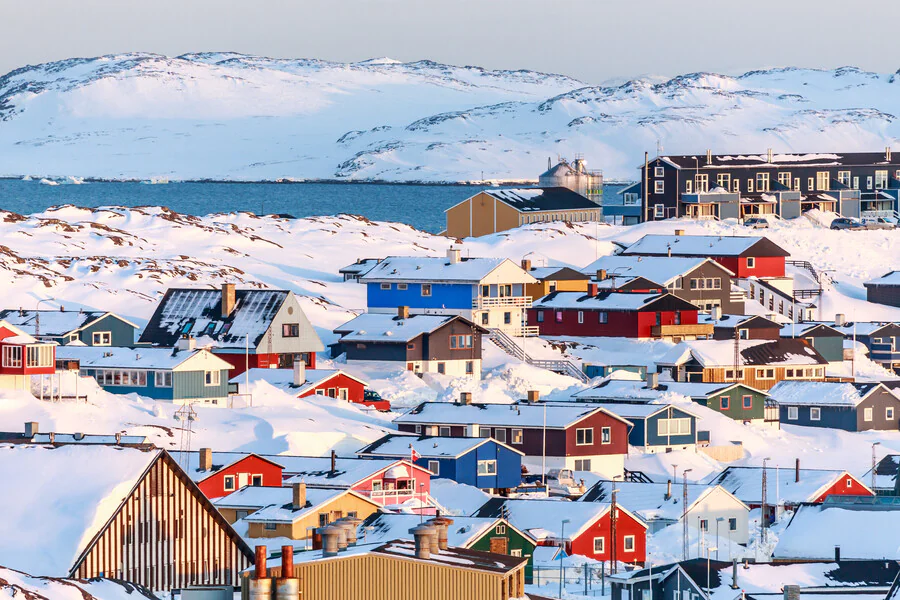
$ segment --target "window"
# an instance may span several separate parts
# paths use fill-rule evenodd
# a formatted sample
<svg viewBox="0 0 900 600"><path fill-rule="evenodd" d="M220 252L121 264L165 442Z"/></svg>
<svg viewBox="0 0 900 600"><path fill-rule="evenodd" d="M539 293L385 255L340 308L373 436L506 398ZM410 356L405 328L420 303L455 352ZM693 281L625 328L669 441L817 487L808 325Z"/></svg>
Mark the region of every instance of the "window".
<svg viewBox="0 0 900 600"><path fill-rule="evenodd" d="M657 423L658 436L687 435L691 434L691 420L688 418L674 418L670 419L659 419Z"/></svg>
<svg viewBox="0 0 900 600"><path fill-rule="evenodd" d="M512 317L511 312L504 312L504 324L509 325L511 324L511 319Z"/></svg>
<svg viewBox="0 0 900 600"><path fill-rule="evenodd" d="M732 183L732 190L735 194L740 192L740 183L738 179L734 179Z"/></svg>
<svg viewBox="0 0 900 600"><path fill-rule="evenodd" d="M727 173L719 173L716 178L717 186L722 188L726 190L726 191L730 189L731 185L731 175Z"/></svg>
<svg viewBox="0 0 900 600"><path fill-rule="evenodd" d="M92 332L92 346L111 346L111 332L106 331L102 332Z"/></svg>
<svg viewBox="0 0 900 600"><path fill-rule="evenodd" d="M837 180L842 184L850 188L851 182L851 171L838 171Z"/></svg>
<svg viewBox="0 0 900 600"><path fill-rule="evenodd" d="M883 189L887 188L888 178L888 170L875 170L875 189Z"/></svg>
<svg viewBox="0 0 900 600"><path fill-rule="evenodd" d="M506 533L506 526L503 524L498 524L495 529L496 534L499 535L505 535Z"/></svg>
<svg viewBox="0 0 900 600"><path fill-rule="evenodd" d="M756 370L756 375L757 379L775 379L774 369L770 368L760 368Z"/></svg>
<svg viewBox="0 0 900 600"><path fill-rule="evenodd" d="M852 188L858 190L859 190L859 178L858 176L854 176L853 179L853 183Z"/></svg>
<svg viewBox="0 0 900 600"><path fill-rule="evenodd" d="M800 178L795 178L793 187L794 191L801 191L801 182Z"/></svg>
<svg viewBox="0 0 900 600"><path fill-rule="evenodd" d="M431 284L422 284L421 287L421 296L426 297L430 297L432 294L432 288Z"/></svg>
<svg viewBox="0 0 900 600"><path fill-rule="evenodd" d="M681 312L680 310L676 310L674 314L674 324L676 325L680 325L681 323Z"/></svg>
<svg viewBox="0 0 900 600"><path fill-rule="evenodd" d="M810 407L810 421L821 421L821 407Z"/></svg>
<svg viewBox="0 0 900 600"><path fill-rule="evenodd" d="M522 549L510 549L509 554L512 557L522 557Z"/></svg>
<svg viewBox="0 0 900 600"><path fill-rule="evenodd" d="M562 323L563 321L563 312L561 311L555 311L555 322L558 323Z"/></svg>
<svg viewBox="0 0 900 600"><path fill-rule="evenodd" d="M591 459L575 459L575 471L591 471Z"/></svg>
<svg viewBox="0 0 900 600"><path fill-rule="evenodd" d="M315 395L319 395L324 396L326 395L326 393L324 389L316 389L315 391Z"/></svg>
<svg viewBox="0 0 900 600"><path fill-rule="evenodd" d="M497 474L497 460L479 460L477 463L477 476L488 476Z"/></svg>
<svg viewBox="0 0 900 600"><path fill-rule="evenodd" d="M235 477L232 475L227 475L223 477L224 491L235 491Z"/></svg>
<svg viewBox="0 0 900 600"><path fill-rule="evenodd" d="M728 521L729 531L736 531L737 529L737 519L735 518L729 518Z"/></svg>
<svg viewBox="0 0 900 600"><path fill-rule="evenodd" d="M204 382L206 386L215 386L220 385L220 371L216 370L212 371L204 371Z"/></svg>
<svg viewBox="0 0 900 600"><path fill-rule="evenodd" d="M398 283L397 285L397 289L401 291L404 291L408 289L408 284L404 283Z"/></svg>
<svg viewBox="0 0 900 600"><path fill-rule="evenodd" d="M655 325L660 325L661 323L661 312L656 312L655 315Z"/></svg>
<svg viewBox="0 0 900 600"><path fill-rule="evenodd" d="M451 428L448 426L443 426L439 427L439 436L443 437L447 437L451 436Z"/></svg>
<svg viewBox="0 0 900 600"><path fill-rule="evenodd" d="M756 190L759 192L764 192L769 191L770 173L756 173Z"/></svg>
<svg viewBox="0 0 900 600"><path fill-rule="evenodd" d="M730 397L728 396L722 396L720 399L720 409L723 410L729 410L730 406Z"/></svg>
<svg viewBox="0 0 900 600"><path fill-rule="evenodd" d="M654 219L660 219L664 218L665 208L664 204L654 204ZM661 194L661 185L660 187L660 192ZM662 182L657 182L660 183Z"/></svg>
<svg viewBox="0 0 900 600"><path fill-rule="evenodd" d="M863 417L865 422L871 422L873 419L873 409L870 407L864 409L864 417Z"/></svg>
<svg viewBox="0 0 900 600"><path fill-rule="evenodd" d="M893 420L894 418L894 408L892 407L886 407L885 416L886 420Z"/></svg>
<svg viewBox="0 0 900 600"><path fill-rule="evenodd" d="M593 428L581 428L576 430L576 445L593 445Z"/></svg>
<svg viewBox="0 0 900 600"><path fill-rule="evenodd" d="M491 428L489 427L480 427L479 430L479 437L484 438L490 438L491 436Z"/></svg>
<svg viewBox="0 0 900 600"><path fill-rule="evenodd" d="M825 191L829 190L830 186L830 174L827 172L816 172L816 189L820 191Z"/></svg>
<svg viewBox="0 0 900 600"><path fill-rule="evenodd" d="M654 177L655 177L659 178L664 177L665 173L664 172L664 168L658 166L654 168Z"/></svg>
<svg viewBox="0 0 900 600"><path fill-rule="evenodd" d="M261 487L263 484L263 479L262 475L252 475L251 478L251 486L256 487Z"/></svg>
<svg viewBox="0 0 900 600"><path fill-rule="evenodd" d="M390 283L381 283L380 285L380 289L383 290L390 290L392 286L391 285Z"/></svg>
<svg viewBox="0 0 900 600"><path fill-rule="evenodd" d="M18 346L4 346L2 349L2 367L9 367L20 368L22 365L22 348Z"/></svg>
<svg viewBox="0 0 900 600"><path fill-rule="evenodd" d="M605 537L595 537L593 541L594 554L601 554L605 552Z"/></svg>
<svg viewBox="0 0 900 600"><path fill-rule="evenodd" d="M845 484L847 488L851 488L852 486L852 480L851 478L847 478L845 482Z"/></svg>
<svg viewBox="0 0 900 600"><path fill-rule="evenodd" d="M579 324L583 324L584 320L584 315L583 311L577 311L577 321Z"/></svg>
<svg viewBox="0 0 900 600"><path fill-rule="evenodd" d="M627 206L638 205L640 196L636 193L627 193L623 195L623 204Z"/></svg>
<svg viewBox="0 0 900 600"><path fill-rule="evenodd" d="M489 323L489 312L485 312L481 314L481 324L484 325L488 325Z"/></svg>
<svg viewBox="0 0 900 600"><path fill-rule="evenodd" d="M781 172L783 173L778 173L777 178L778 182L786 188L789 189L791 188L791 172Z"/></svg>
<svg viewBox="0 0 900 600"><path fill-rule="evenodd" d="M755 268L755 257L748 257L747 260L747 269L751 269Z"/></svg>
<svg viewBox="0 0 900 600"><path fill-rule="evenodd" d="M444 362L438 362L437 365L437 372L440 374L445 374L446 372L446 366Z"/></svg>
<svg viewBox="0 0 900 600"><path fill-rule="evenodd" d="M635 535L628 535L624 537L624 544L623 544L625 552L635 552Z"/></svg>
<svg viewBox="0 0 900 600"><path fill-rule="evenodd" d="M466 361L465 366L465 371L467 375L473 375L474 373L474 361L469 360L471 361Z"/></svg>
<svg viewBox="0 0 900 600"><path fill-rule="evenodd" d="M523 429L511 429L511 443L516 445L523 444Z"/></svg>
<svg viewBox="0 0 900 600"><path fill-rule="evenodd" d="M873 186L873 178L872 176L868 176L867 178L867 182L866 189L867 189L871 190Z"/></svg>
<svg viewBox="0 0 900 600"><path fill-rule="evenodd" d="M439 461L433 460L428 460L428 470L434 475L440 475Z"/></svg>
<svg viewBox="0 0 900 600"><path fill-rule="evenodd" d="M690 194L692 193L692 183L690 180L686 180L685 183L685 193ZM698 191L699 193L699 188Z"/></svg>
<svg viewBox="0 0 900 600"><path fill-rule="evenodd" d="M611 428L607 427L603 427L601 430L601 444L611 444Z"/></svg>
<svg viewBox="0 0 900 600"><path fill-rule="evenodd" d="M798 407L794 406L790 406L792 407L788 407L787 413L788 417L787 415L788 420L797 420L798 418L798 414L799 412Z"/></svg>
<svg viewBox="0 0 900 600"><path fill-rule="evenodd" d="M708 524L708 520L706 519L701 519L699 523L700 523L700 530L705 532L709 531Z"/></svg>
<svg viewBox="0 0 900 600"><path fill-rule="evenodd" d="M608 313L604 311L602 311L598 313L598 322L601 324L607 324L608 322Z"/></svg>
<svg viewBox="0 0 900 600"><path fill-rule="evenodd" d="M450 349L473 349L473 336L469 334L450 335Z"/></svg>
<svg viewBox="0 0 900 600"><path fill-rule="evenodd" d="M273 522L266 522L264 525L264 529L268 531L272 531L276 530L277 526L277 524Z"/></svg>
<svg viewBox="0 0 900 600"><path fill-rule="evenodd" d="M414 342L410 342L406 344L407 350L414 350L415 348L415 344Z"/></svg>
<svg viewBox="0 0 900 600"><path fill-rule="evenodd" d="M172 379L173 375L171 371L154 371L154 386L158 388L169 388L173 386Z"/></svg>
<svg viewBox="0 0 900 600"><path fill-rule="evenodd" d="M742 395L742 406L744 410L748 410L752 409L753 404L752 400L752 396L748 395L744 395L743 397Z"/></svg>
<svg viewBox="0 0 900 600"><path fill-rule="evenodd" d="M53 346L49 345L31 345L26 347L26 367L48 367L54 365L54 355Z"/></svg>
<svg viewBox="0 0 900 600"><path fill-rule="evenodd" d="M745 340L749 339L749 330L745 328L743 328L738 330L739 337L738 335L739 339Z"/></svg>
<svg viewBox="0 0 900 600"><path fill-rule="evenodd" d="M544 312L543 310L540 310L536 311L536 320L539 324L544 322Z"/></svg>
<svg viewBox="0 0 900 600"><path fill-rule="evenodd" d="M415 433L417 434L421 434L422 432L422 425L420 424L416 424L415 427Z"/></svg>
<svg viewBox="0 0 900 600"><path fill-rule="evenodd" d="M286 323L282 325L282 337L289 338L294 338L299 337L299 324L293 323Z"/></svg>
<svg viewBox="0 0 900 600"><path fill-rule="evenodd" d="M506 429L502 428L494 428L494 437L497 441L502 443L506 443Z"/></svg>

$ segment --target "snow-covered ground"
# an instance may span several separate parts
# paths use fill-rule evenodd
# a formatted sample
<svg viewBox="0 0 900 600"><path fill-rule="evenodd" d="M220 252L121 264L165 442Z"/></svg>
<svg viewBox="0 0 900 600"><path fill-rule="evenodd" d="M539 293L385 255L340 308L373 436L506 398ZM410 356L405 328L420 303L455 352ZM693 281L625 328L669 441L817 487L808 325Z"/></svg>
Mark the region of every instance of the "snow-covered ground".
<svg viewBox="0 0 900 600"><path fill-rule="evenodd" d="M591 86L567 76L528 71L494 71L422 61L405 63L384 59L354 63L337 63L310 59L280 60L229 53L190 54L173 58L152 54L135 53L91 58L77 58L18 69L0 78L0 175L77 177L260 180L291 178L425 181L510 180L534 179L545 168L548 156L583 154L609 177L633 179L644 151L656 149L658 142L669 153L722 152L852 151L881 149L897 138L896 108L900 91L896 74L878 74L847 67L831 70L783 68L753 71L735 77L709 73L690 73L667 79L636 79L617 86Z"/></svg>

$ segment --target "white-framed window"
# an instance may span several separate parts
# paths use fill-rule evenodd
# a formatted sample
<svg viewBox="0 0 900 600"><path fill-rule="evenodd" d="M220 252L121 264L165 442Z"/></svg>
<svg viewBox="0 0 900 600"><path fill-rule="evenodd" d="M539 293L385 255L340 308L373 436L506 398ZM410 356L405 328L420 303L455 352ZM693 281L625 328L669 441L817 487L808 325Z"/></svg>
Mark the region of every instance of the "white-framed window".
<svg viewBox="0 0 900 600"><path fill-rule="evenodd" d="M654 218L659 219L664 218L665 214L665 208L664 204L654 204Z"/></svg>
<svg viewBox="0 0 900 600"><path fill-rule="evenodd" d="M748 179L747 182L747 187L748 193L753 193L754 191L754 180L752 179Z"/></svg>
<svg viewBox="0 0 900 600"><path fill-rule="evenodd" d="M623 204L626 206L632 206L640 204L640 195L636 193L624 193L623 196Z"/></svg>
<svg viewBox="0 0 900 600"><path fill-rule="evenodd" d="M790 172L782 172L777 174L777 178L778 182L786 188L790 190L792 180Z"/></svg>
<svg viewBox="0 0 900 600"><path fill-rule="evenodd" d="M583 311L577 311L577 321L580 325L584 323L584 315Z"/></svg>
<svg viewBox="0 0 900 600"><path fill-rule="evenodd" d="M887 420L893 420L894 418L894 408L892 407L886 407L885 414L886 421Z"/></svg>
<svg viewBox="0 0 900 600"><path fill-rule="evenodd" d="M826 171L827 172L816 172L816 189L820 191L826 191L830 189L830 173Z"/></svg>
<svg viewBox="0 0 900 600"><path fill-rule="evenodd" d="M756 188L758 192L764 192L769 191L770 183L770 173L756 173Z"/></svg>
<svg viewBox="0 0 900 600"><path fill-rule="evenodd" d="M226 475L223 479L224 491L233 491L236 489L235 482L235 475Z"/></svg>
<svg viewBox="0 0 900 600"><path fill-rule="evenodd" d="M740 192L740 184L739 179L734 179L732 183L732 190L735 194Z"/></svg>
<svg viewBox="0 0 900 600"><path fill-rule="evenodd" d="M315 390L315 395L325 396L326 394L326 390L320 388Z"/></svg>
<svg viewBox="0 0 900 600"><path fill-rule="evenodd" d="M277 530L277 523L273 522L265 522L264 525L264 529L268 531L273 531Z"/></svg>
<svg viewBox="0 0 900 600"><path fill-rule="evenodd" d="M218 370L213 370L209 371L204 371L204 382L206 386L216 386L220 385L220 378L221 372Z"/></svg>
<svg viewBox="0 0 900 600"><path fill-rule="evenodd" d="M807 187L808 191L814 191L815 189L815 178L813 177L808 177Z"/></svg>
<svg viewBox="0 0 900 600"><path fill-rule="evenodd" d="M380 289L383 290L390 290L392 287L393 286L389 283L381 283L380 285Z"/></svg>
<svg viewBox="0 0 900 600"><path fill-rule="evenodd" d="M477 463L477 476L488 476L497 474L497 460L478 460Z"/></svg>
<svg viewBox="0 0 900 600"><path fill-rule="evenodd" d="M53 346L41 344L43 345L30 345L26 347L26 367L48 367L53 366L54 362L53 360L54 356Z"/></svg>
<svg viewBox="0 0 900 600"><path fill-rule="evenodd" d="M506 526L503 524L498 524L495 529L495 533L498 535L505 535L506 533Z"/></svg>
<svg viewBox="0 0 900 600"><path fill-rule="evenodd" d="M523 430L514 428L511 432L511 443L515 445L519 445L523 443Z"/></svg>
<svg viewBox="0 0 900 600"><path fill-rule="evenodd" d="M810 421L821 421L821 407L810 407Z"/></svg>
<svg viewBox="0 0 900 600"><path fill-rule="evenodd" d="M854 176L853 179L853 183L852 188L858 190L859 190L859 178L858 176Z"/></svg>
<svg viewBox="0 0 900 600"><path fill-rule="evenodd" d="M10 368L22 368L22 346L2 346L2 366Z"/></svg>
<svg viewBox="0 0 900 600"><path fill-rule="evenodd" d="M801 191L801 182L800 178L794 178L794 182L793 187L794 191Z"/></svg>
<svg viewBox="0 0 900 600"><path fill-rule="evenodd" d="M699 526L701 531L705 532L709 531L708 520L706 519L701 519L699 522Z"/></svg>
<svg viewBox="0 0 900 600"><path fill-rule="evenodd" d="M434 475L440 475L440 465L439 461L433 460L428 460L428 470Z"/></svg>
<svg viewBox="0 0 900 600"><path fill-rule="evenodd" d="M873 178L872 176L868 176L867 178L867 182L866 189L871 190L873 187Z"/></svg>
<svg viewBox="0 0 900 600"><path fill-rule="evenodd" d="M601 427L601 444L611 444L611 427Z"/></svg>
<svg viewBox="0 0 900 600"><path fill-rule="evenodd" d="M732 369L726 369L725 374L725 379L731 380L735 378L735 371ZM737 374L737 379L744 379L744 369L738 369Z"/></svg>
<svg viewBox="0 0 900 600"><path fill-rule="evenodd" d="M775 379L775 368L757 368L756 371L756 379Z"/></svg>
<svg viewBox="0 0 900 600"><path fill-rule="evenodd" d="M408 284L406 283L398 283L397 285L397 289L401 291L404 291L408 289Z"/></svg>
<svg viewBox="0 0 900 600"><path fill-rule="evenodd" d="M751 269L755 268L755 257L747 257L747 269Z"/></svg>
<svg viewBox="0 0 900 600"><path fill-rule="evenodd" d="M838 171L837 180L842 184L850 188L851 182L851 171Z"/></svg>
<svg viewBox="0 0 900 600"><path fill-rule="evenodd" d="M660 419L657 421L658 435L660 436L683 435L691 434L691 422L689 418L673 418L669 419Z"/></svg>
<svg viewBox="0 0 900 600"><path fill-rule="evenodd" d="M260 474L252 474L251 477L251 481L250 485L253 487L262 487L263 483L263 476Z"/></svg>
<svg viewBox="0 0 900 600"><path fill-rule="evenodd" d="M510 549L510 554L508 554L512 557L522 557L522 549Z"/></svg>
<svg viewBox="0 0 900 600"><path fill-rule="evenodd" d="M659 166L654 167L654 177L661 178L665 176L664 168Z"/></svg>
<svg viewBox="0 0 900 600"><path fill-rule="evenodd" d="M731 188L731 175L728 173L719 173L716 177L717 186L722 188L727 191Z"/></svg>
<svg viewBox="0 0 900 600"><path fill-rule="evenodd" d="M729 518L728 521L729 527L729 531L736 531L737 529L737 519L735 518Z"/></svg>
<svg viewBox="0 0 900 600"><path fill-rule="evenodd" d="M173 387L173 373L170 371L154 371L154 387L161 388L169 388Z"/></svg>
<svg viewBox="0 0 900 600"><path fill-rule="evenodd" d="M687 194L691 194L692 192L692 181L690 180L686 180L685 183L685 193Z"/></svg>
<svg viewBox="0 0 900 600"><path fill-rule="evenodd" d="M282 337L287 338L295 338L299 337L299 323L283 323L282 326Z"/></svg>
<svg viewBox="0 0 900 600"><path fill-rule="evenodd" d="M623 544L625 552L635 552L635 535L628 535L624 537L624 544Z"/></svg>
<svg viewBox="0 0 900 600"><path fill-rule="evenodd" d="M884 189L888 187L888 170L875 170L875 189Z"/></svg>
<svg viewBox="0 0 900 600"><path fill-rule="evenodd" d="M745 340L749 339L749 329L745 328L740 328L738 332L739 334L739 339Z"/></svg>
<svg viewBox="0 0 900 600"><path fill-rule="evenodd" d="M797 406L790 406L787 410L787 416L788 420L798 420L798 415L799 411Z"/></svg>
<svg viewBox="0 0 900 600"><path fill-rule="evenodd" d="M447 426L440 426L439 429L439 436L443 437L447 437L451 436L451 427Z"/></svg>
<svg viewBox="0 0 900 600"><path fill-rule="evenodd" d="M495 428L494 431L494 436L493 436L495 440L502 443L506 443L506 434L507 432L505 428Z"/></svg>
<svg viewBox="0 0 900 600"><path fill-rule="evenodd" d="M867 422L871 422L873 419L873 408L869 407L868 408L864 408L863 417L864 421Z"/></svg>
<svg viewBox="0 0 900 600"><path fill-rule="evenodd" d="M608 313L604 311L600 311L598 314L598 322L601 324L607 324L608 322Z"/></svg>
<svg viewBox="0 0 900 600"><path fill-rule="evenodd" d="M605 552L605 537L595 537L593 541L593 548L595 554L601 554Z"/></svg>
<svg viewBox="0 0 900 600"><path fill-rule="evenodd" d="M576 431L576 445L593 445L593 428L577 428Z"/></svg>
<svg viewBox="0 0 900 600"><path fill-rule="evenodd" d="M432 294L432 288L431 284L422 284L421 287L421 296L426 297L430 297Z"/></svg>
<svg viewBox="0 0 900 600"><path fill-rule="evenodd" d="M101 331L99 332L92 332L92 346L111 346L111 332L107 331Z"/></svg>
<svg viewBox="0 0 900 600"><path fill-rule="evenodd" d="M657 194L663 194L665 190L664 181L665 180L655 180L654 183L654 193Z"/></svg>
<svg viewBox="0 0 900 600"><path fill-rule="evenodd" d="M421 434L422 432L422 425L420 424L416 424L415 427L415 433L417 434Z"/></svg>
<svg viewBox="0 0 900 600"><path fill-rule="evenodd" d="M591 459L575 459L575 471L591 471Z"/></svg>

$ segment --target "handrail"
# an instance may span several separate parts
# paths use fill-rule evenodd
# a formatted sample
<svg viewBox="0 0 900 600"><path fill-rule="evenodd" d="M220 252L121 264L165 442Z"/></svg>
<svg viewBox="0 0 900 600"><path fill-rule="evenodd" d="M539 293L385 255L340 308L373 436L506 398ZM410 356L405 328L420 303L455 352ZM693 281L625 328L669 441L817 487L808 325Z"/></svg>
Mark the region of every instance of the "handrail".
<svg viewBox="0 0 900 600"><path fill-rule="evenodd" d="M502 350L511 356L523 361L527 364L569 376L577 379L583 383L587 383L590 379L583 371L570 361L560 360L535 359L528 355L522 347L512 338L503 331L496 329L492 329L490 339Z"/></svg>

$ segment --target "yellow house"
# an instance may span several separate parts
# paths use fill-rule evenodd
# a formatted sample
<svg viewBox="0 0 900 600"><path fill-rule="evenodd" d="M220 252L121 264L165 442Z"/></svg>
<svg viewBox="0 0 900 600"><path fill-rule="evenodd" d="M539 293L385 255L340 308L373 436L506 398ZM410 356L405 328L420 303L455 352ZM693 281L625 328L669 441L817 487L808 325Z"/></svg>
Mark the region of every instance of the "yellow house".
<svg viewBox="0 0 900 600"><path fill-rule="evenodd" d="M306 488L305 484L297 483L291 488L269 488L285 490L288 502L279 501L264 507L243 518L248 525L247 537L252 539L261 538L287 538L295 540L309 540L315 528L322 527L338 519L349 516L364 519L379 510L380 506L359 493L346 489L341 490Z"/></svg>
<svg viewBox="0 0 900 600"><path fill-rule="evenodd" d="M443 233L448 236L458 238L482 236L532 223L553 221L580 222L601 221L602 209L599 205L578 193L564 187L549 187L547 188L495 189L485 190L446 210L446 229Z"/></svg>
<svg viewBox="0 0 900 600"><path fill-rule="evenodd" d="M590 276L568 267L532 267L529 260L522 260L522 268L535 278L538 282L525 285L525 294L536 300L556 291L577 292L587 292Z"/></svg>

